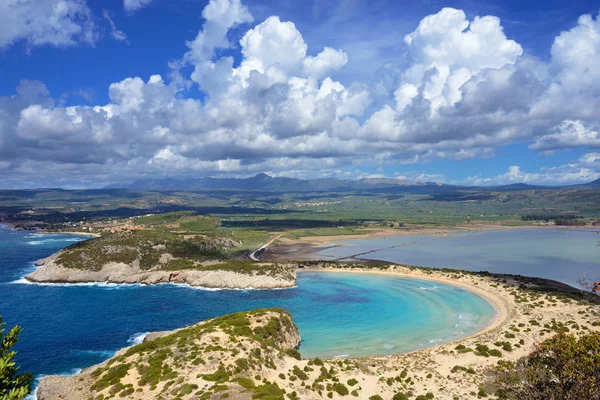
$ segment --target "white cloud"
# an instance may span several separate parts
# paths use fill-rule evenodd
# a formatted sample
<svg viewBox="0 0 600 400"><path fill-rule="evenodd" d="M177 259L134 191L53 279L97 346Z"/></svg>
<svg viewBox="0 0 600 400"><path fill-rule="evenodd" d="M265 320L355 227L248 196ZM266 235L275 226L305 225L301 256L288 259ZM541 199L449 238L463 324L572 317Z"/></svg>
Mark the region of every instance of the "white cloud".
<svg viewBox="0 0 600 400"><path fill-rule="evenodd" d="M0 13L2 20L0 27L0 49L8 47L18 42L23 42L28 46L51 45L61 47L71 46L81 43L93 44L98 36L91 11L84 0L5 0L0 3Z"/></svg>
<svg viewBox="0 0 600 400"><path fill-rule="evenodd" d="M103 18L109 23L110 29L110 35L114 40L127 42L127 37L125 33L117 28L115 23L112 18L108 10L103 10Z"/></svg>
<svg viewBox="0 0 600 400"><path fill-rule="evenodd" d="M321 78L328 75L330 73L338 70L345 66L348 61L348 57L345 52L328 47L325 47L325 49L315 57L308 57L303 60L303 67L307 74L316 78Z"/></svg>
<svg viewBox="0 0 600 400"><path fill-rule="evenodd" d="M554 128L550 133L536 137L533 144L528 147L533 150L550 151L560 149L582 147L591 147L600 148L600 123L592 124L588 126L580 120L566 120Z"/></svg>
<svg viewBox="0 0 600 400"><path fill-rule="evenodd" d="M152 0L125 0L123 1L124 9L129 12L134 12L139 10L151 4Z"/></svg>
<svg viewBox="0 0 600 400"><path fill-rule="evenodd" d="M306 57L307 46L300 33L292 22L283 22L276 16L272 16L254 28L249 30L240 41L244 60L237 71L237 75L247 78L252 70L263 74L270 67L274 67L288 74L297 74L300 70L302 63Z"/></svg>
<svg viewBox="0 0 600 400"><path fill-rule="evenodd" d="M434 110L444 106L453 105L462 99L460 87L480 71L490 68L498 69L508 64L514 64L523 51L521 46L513 40L509 40L504 33L499 19L493 16L475 17L473 21L468 21L463 11L445 7L439 13L425 17L415 31L405 36L411 66L402 75L403 85L413 85L421 89L424 98L430 101ZM408 91L414 93L414 89Z"/></svg>
<svg viewBox="0 0 600 400"><path fill-rule="evenodd" d="M496 185L503 185L517 183L522 183L548 185L560 185L578 183L587 183L600 178L600 153L588 153L575 161L568 164L550 168L544 168L537 172L524 172L518 165L510 166L506 173L491 177L472 176L459 183L470 185L483 185L487 186Z"/></svg>
<svg viewBox="0 0 600 400"><path fill-rule="evenodd" d="M231 35L254 20L247 7L238 0L211 0L203 11L204 22L198 35L187 43L188 51L174 65L175 79L165 81L161 76L129 77L108 86L109 103L90 106L64 107L54 102L41 82L24 82L13 96L0 97L0 158L11 164L3 170L21 176L46 162L48 173L61 167L75 169L80 176L107 177L100 170L110 170L122 180L129 176L175 172L247 174L261 171L320 176L361 164L391 165L430 162L438 159L461 160L478 157L493 157L495 147L521 140L533 140L532 150L552 151L567 147L598 146L598 109L597 83L589 61L597 56L597 19L581 17L577 26L557 38L548 64L522 54L522 46L505 36L499 18L488 16L468 20L461 10L446 9L427 17L398 45L406 55L406 65L389 66L398 79L382 79L383 90L394 94L394 98L383 104L379 92L364 83L342 84L331 75L353 63L344 50L328 47L312 52L294 23L273 16L251 27L236 38ZM579 160L572 166L529 174L516 167L496 178L470 177L471 182L560 181L580 181L596 175L596 161ZM206 96L189 96L188 88L196 84ZM569 52L572 46L588 54L585 59ZM232 52L238 45L242 59L235 62ZM580 73L585 85L573 80ZM422 181L429 175L412 175Z"/></svg>

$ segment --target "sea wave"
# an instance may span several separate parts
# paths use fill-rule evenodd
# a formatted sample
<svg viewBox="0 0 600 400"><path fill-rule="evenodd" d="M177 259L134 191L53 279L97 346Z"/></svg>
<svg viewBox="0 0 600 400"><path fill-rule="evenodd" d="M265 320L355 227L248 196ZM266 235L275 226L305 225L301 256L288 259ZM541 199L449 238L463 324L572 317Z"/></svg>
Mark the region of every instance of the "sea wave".
<svg viewBox="0 0 600 400"><path fill-rule="evenodd" d="M120 284L104 282L94 282L72 283L62 283L40 282L33 282L28 280L24 278L18 279L9 283L16 284L22 284L42 286L59 287L95 287L110 290L148 286L137 283L131 284Z"/></svg>
<svg viewBox="0 0 600 400"><path fill-rule="evenodd" d="M131 345L136 345L142 343L145 338L148 334L150 332L142 332L140 333L136 333L130 336L128 340L126 341Z"/></svg>
<svg viewBox="0 0 600 400"><path fill-rule="evenodd" d="M27 241L26 243L30 245L43 245L49 243L61 243L66 242L70 243L79 242L84 240L86 239L80 238L44 238L46 239L39 240L35 240Z"/></svg>
<svg viewBox="0 0 600 400"><path fill-rule="evenodd" d="M107 358L105 359L112 357L117 352L114 350L73 350L70 352L77 354L84 354L96 356L100 356L103 358Z"/></svg>
<svg viewBox="0 0 600 400"><path fill-rule="evenodd" d="M196 290L209 291L251 291L274 290L283 290L297 288L297 285L287 288L216 288L193 286L188 284L167 282L165 283L147 284L137 283L120 283L98 282L87 282L65 283L39 282L33 282L23 278L10 282L12 284L22 284L57 287L96 287L111 290L131 288L168 286L179 287Z"/></svg>

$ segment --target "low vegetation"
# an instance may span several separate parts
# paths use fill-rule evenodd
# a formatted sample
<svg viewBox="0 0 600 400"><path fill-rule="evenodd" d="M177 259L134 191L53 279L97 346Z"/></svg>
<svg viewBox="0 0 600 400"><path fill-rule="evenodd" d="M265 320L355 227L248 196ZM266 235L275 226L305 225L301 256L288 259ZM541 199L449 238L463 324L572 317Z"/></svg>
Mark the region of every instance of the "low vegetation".
<svg viewBox="0 0 600 400"><path fill-rule="evenodd" d="M522 400L563 399L600 399L600 332L591 332L579 337L569 334L559 333L539 344L531 354L520 359L515 363L507 361L499 361L496 370L495 382L499 387L496 393L500 398Z"/></svg>
<svg viewBox="0 0 600 400"><path fill-rule="evenodd" d="M227 256L223 249L233 245L233 241L225 241L207 237L195 237L185 238L176 234L152 230L134 230L109 234L101 237L76 243L66 248L58 258L57 263L68 268L99 270L108 263L120 263L131 264L137 261L141 269L151 269L161 264L161 254L169 254L175 259L182 259L192 262L200 262L210 260L225 260Z"/></svg>

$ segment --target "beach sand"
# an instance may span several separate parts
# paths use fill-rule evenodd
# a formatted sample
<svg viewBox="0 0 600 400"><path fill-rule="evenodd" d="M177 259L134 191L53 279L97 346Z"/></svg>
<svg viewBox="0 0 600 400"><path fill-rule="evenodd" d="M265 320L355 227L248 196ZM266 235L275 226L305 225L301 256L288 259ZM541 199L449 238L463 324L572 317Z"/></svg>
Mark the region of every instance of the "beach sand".
<svg viewBox="0 0 600 400"><path fill-rule="evenodd" d="M579 303L572 300L563 300L552 294L533 294L518 288L523 283L509 277L489 277L453 272L431 271L391 265L391 270L378 271L367 268L331 268L317 269L325 272L372 273L422 279L458 286L481 296L493 305L497 312L493 320L483 329L457 341L409 353L382 357L365 357L352 360L376 375L363 374L358 380L363 390L361 397L366 399L375 393L389 399L394 393L394 386L389 387L380 379L395 378L399 371L406 369L413 383L410 389L415 395L431 392L438 399L472 398L489 380L485 374L501 359L514 361L532 351L537 343L553 335L548 328L558 323L567 323L573 333L586 332L583 327L592 330L591 322L600 320L600 306ZM500 349L502 357L484 357L472 352L459 353L455 348L459 344L474 350L477 344L485 344L491 349ZM497 342L511 342L512 351L506 351L493 344ZM463 371L451 372L456 365L475 372L469 373Z"/></svg>

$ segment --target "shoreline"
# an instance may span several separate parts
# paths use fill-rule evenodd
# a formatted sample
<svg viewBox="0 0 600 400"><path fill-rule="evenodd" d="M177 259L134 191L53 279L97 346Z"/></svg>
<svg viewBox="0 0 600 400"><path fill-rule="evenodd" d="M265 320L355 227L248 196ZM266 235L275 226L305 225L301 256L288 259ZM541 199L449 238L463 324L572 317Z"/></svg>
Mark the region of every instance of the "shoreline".
<svg viewBox="0 0 600 400"><path fill-rule="evenodd" d="M365 274L373 274L391 276L396 276L409 279L420 279L449 285L467 290L471 293L480 297L489 303L496 312L487 323L479 329L467 335L457 339L442 343L407 352L394 354L384 357L392 357L396 355L409 354L421 351L427 349L431 349L473 338L498 329L505 325L510 315L514 313L515 309L511 307L509 302L497 294L487 292L476 286L465 282L461 282L440 276L432 276L428 274L413 274L405 272L358 269L359 268L305 268L304 271L311 271L323 273L342 273ZM406 268L395 264L394 267ZM375 356L358 357L358 358L375 357ZM438 272L433 271L434 274Z"/></svg>

